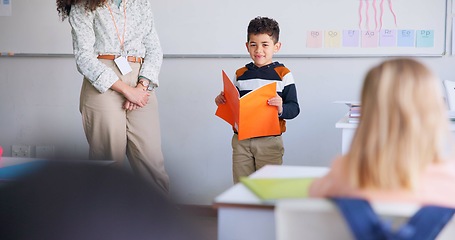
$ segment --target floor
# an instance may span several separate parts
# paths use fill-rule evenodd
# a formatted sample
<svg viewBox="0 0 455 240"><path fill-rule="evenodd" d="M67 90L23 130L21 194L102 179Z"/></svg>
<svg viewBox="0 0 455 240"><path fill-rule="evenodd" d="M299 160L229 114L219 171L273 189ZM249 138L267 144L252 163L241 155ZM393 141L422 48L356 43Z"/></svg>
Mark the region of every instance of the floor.
<svg viewBox="0 0 455 240"><path fill-rule="evenodd" d="M198 230L208 240L216 240L218 232L217 230L218 226L217 215L217 211L211 206L189 205L182 205L181 208L191 220Z"/></svg>
<svg viewBox="0 0 455 240"><path fill-rule="evenodd" d="M195 223L200 226L200 231L204 237L206 237L207 240L216 240L217 238L217 218L215 217L196 217L194 220Z"/></svg>

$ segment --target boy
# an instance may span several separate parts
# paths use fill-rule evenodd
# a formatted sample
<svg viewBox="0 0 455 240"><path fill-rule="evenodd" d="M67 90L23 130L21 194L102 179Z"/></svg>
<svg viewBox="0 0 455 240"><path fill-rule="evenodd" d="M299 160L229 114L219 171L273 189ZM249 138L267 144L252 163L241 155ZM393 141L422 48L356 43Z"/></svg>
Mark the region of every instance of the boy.
<svg viewBox="0 0 455 240"><path fill-rule="evenodd" d="M285 119L294 119L300 112L294 80L290 71L281 63L272 61L273 54L280 50L281 44L279 41L279 25L275 20L265 17L257 17L250 21L247 31L247 41L246 46L251 58L253 61L236 71L236 77L234 83L238 89L241 97L247 93L258 88L274 81L277 83L277 94L274 98L269 99L267 103L272 106L276 106L278 110L278 116L282 133L286 131ZM277 136L267 136L247 139L239 141L235 132L232 139L233 158L233 175L234 183L238 183L241 177L247 176L264 166L270 164L281 165L284 149L281 134ZM226 99L222 91L214 100L217 105L226 103Z"/></svg>

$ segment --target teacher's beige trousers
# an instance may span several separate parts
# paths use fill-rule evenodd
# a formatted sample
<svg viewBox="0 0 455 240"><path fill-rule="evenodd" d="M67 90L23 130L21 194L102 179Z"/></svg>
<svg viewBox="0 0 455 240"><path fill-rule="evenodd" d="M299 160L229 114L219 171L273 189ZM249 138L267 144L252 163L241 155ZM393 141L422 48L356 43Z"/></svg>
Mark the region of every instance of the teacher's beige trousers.
<svg viewBox="0 0 455 240"><path fill-rule="evenodd" d="M164 160L161 148L161 140L157 98L154 91L152 90L148 103L145 107L130 111L128 111L122 108L125 98L120 94L110 89L106 93L101 93L95 89L87 79L84 79L81 91L80 100L80 109L82 116L84 130L90 147L89 154L89 158L95 160L114 160L118 166L122 166L126 155L134 172L149 181L158 185L158 187L167 192L169 191L169 178L165 170L164 164ZM123 76L120 73L112 60L100 60L115 71L121 80L131 86L136 86L141 63L130 63L133 71Z"/></svg>

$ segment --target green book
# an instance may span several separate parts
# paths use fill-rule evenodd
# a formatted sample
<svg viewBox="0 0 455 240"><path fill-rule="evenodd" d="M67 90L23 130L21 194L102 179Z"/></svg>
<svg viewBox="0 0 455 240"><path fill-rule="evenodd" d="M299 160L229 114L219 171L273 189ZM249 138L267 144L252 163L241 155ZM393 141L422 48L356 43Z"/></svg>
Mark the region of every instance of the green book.
<svg viewBox="0 0 455 240"><path fill-rule="evenodd" d="M304 198L308 196L309 187L314 178L249 178L245 177L240 179L242 183L262 200L273 200L287 198Z"/></svg>

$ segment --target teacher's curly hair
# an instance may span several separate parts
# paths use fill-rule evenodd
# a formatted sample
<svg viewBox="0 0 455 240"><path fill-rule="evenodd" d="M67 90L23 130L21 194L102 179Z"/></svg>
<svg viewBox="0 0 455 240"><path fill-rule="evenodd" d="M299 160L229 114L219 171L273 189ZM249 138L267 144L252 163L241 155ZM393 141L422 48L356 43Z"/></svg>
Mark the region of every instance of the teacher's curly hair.
<svg viewBox="0 0 455 240"><path fill-rule="evenodd" d="M102 6L108 0L56 0L57 10L63 22L69 15L72 5L81 4L85 5L85 9L88 11L92 11L96 9L98 7Z"/></svg>

